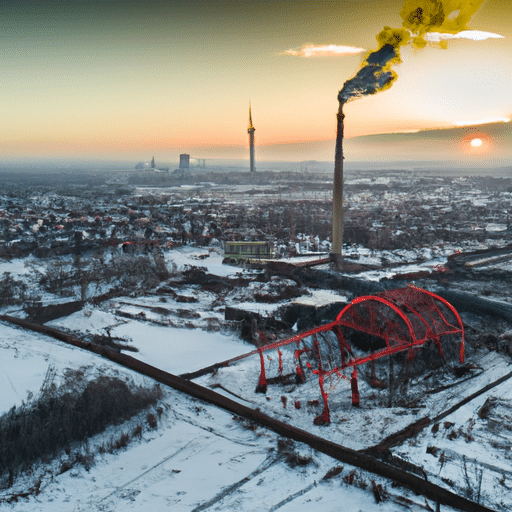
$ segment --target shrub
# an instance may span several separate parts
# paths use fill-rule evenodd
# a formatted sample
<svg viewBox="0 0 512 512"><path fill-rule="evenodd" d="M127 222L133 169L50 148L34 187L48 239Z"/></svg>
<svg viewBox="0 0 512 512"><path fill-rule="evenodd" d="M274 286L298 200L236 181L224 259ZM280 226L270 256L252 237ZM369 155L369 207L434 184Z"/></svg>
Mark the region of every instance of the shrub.
<svg viewBox="0 0 512 512"><path fill-rule="evenodd" d="M22 304L26 300L27 284L13 278L10 272L4 272L2 277L0 280L0 307Z"/></svg>
<svg viewBox="0 0 512 512"><path fill-rule="evenodd" d="M148 413L147 416L147 420L150 427L150 428L155 429L156 429L157 425L157 421L155 415L151 413Z"/></svg>
<svg viewBox="0 0 512 512"><path fill-rule="evenodd" d="M18 472L28 467L39 459L46 460L55 456L73 442L81 442L94 435L103 431L107 426L125 421L150 405L154 405L161 396L161 388L157 385L150 389L139 387L130 388L124 381L113 377L102 376L83 385L78 378L74 381L68 378L66 384L50 393L45 389L38 398L13 408L7 413L0 417L0 478L8 480L8 486L12 485ZM116 448L126 446L130 436L124 433L117 441ZM70 382L78 385L78 389L69 387ZM89 466L89 461L83 461L85 467Z"/></svg>
<svg viewBox="0 0 512 512"><path fill-rule="evenodd" d="M134 252L124 253L120 251L114 251L111 258L107 263L104 258L88 260L83 260L77 257L72 265L56 259L52 260L46 265L46 274L41 277L40 284L45 287L48 291L62 295L67 295L75 293L75 286L79 287L81 300L86 300L90 286L95 285L97 290L101 285L114 284L122 287L126 290L136 289L147 290L157 286L162 281L168 278L170 274L167 268L162 252L147 254L138 250ZM13 286L13 281L11 277L5 286L8 292ZM9 292L8 296L13 296L13 292ZM17 283L18 288L24 283ZM0 281L0 291L3 289Z"/></svg>

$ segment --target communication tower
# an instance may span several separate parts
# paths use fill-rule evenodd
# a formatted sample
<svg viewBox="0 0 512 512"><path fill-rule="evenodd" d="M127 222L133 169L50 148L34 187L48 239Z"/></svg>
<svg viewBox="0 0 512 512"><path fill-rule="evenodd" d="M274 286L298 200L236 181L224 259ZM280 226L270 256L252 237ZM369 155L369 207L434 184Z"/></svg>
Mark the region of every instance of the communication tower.
<svg viewBox="0 0 512 512"><path fill-rule="evenodd" d="M254 135L255 129L252 123L251 108L251 104L249 104L249 126L248 130L250 147L250 171L251 173L255 171L254 145Z"/></svg>

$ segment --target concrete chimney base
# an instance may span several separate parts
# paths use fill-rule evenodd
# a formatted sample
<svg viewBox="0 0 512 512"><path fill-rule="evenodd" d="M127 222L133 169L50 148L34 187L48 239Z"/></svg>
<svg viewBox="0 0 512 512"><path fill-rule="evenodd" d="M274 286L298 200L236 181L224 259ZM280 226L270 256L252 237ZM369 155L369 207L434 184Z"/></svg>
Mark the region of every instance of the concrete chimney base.
<svg viewBox="0 0 512 512"><path fill-rule="evenodd" d="M342 270L343 268L343 261L342 254L336 253L330 253L330 255L331 261L335 269Z"/></svg>

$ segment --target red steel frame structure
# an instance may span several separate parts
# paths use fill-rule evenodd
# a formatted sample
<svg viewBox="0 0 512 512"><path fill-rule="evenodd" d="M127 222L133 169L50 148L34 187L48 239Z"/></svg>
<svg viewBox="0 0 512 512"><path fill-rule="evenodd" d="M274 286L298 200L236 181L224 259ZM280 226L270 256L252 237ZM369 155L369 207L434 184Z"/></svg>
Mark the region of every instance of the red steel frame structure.
<svg viewBox="0 0 512 512"><path fill-rule="evenodd" d="M304 382L305 378L301 355L305 354L307 358L307 368L314 374L318 375L320 389L324 403L324 411L315 420L315 424L328 424L330 420L327 395L324 390L324 378L332 375L341 376L341 371L347 368L353 368L351 380L352 402L354 406L359 405L359 396L357 376L357 366L400 352L408 351L407 359L412 361L421 346L431 340L435 345L440 357L444 359L440 337L451 335L460 335L459 359L462 365L464 361L464 329L461 318L453 306L444 299L428 291L412 286L356 298L342 310L334 322L310 330L289 338L258 348L261 365L260 377L256 391L266 393L267 385L263 352L277 348L279 359L279 374L283 374L282 353L278 348L296 344L295 354L297 380ZM363 333L378 342L374 351L369 345L364 355L357 355L347 340L344 332L348 330ZM330 355L333 348L324 334L330 332L334 333L337 344L335 362L329 355L329 362L325 356L325 345L329 344ZM309 346L304 341L309 338Z"/></svg>

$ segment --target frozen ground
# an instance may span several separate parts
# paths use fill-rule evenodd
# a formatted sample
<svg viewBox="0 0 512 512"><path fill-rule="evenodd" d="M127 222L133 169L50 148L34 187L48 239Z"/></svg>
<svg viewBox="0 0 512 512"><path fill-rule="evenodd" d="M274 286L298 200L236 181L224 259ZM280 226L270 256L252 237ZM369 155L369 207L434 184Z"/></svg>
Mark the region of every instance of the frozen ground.
<svg viewBox="0 0 512 512"><path fill-rule="evenodd" d="M0 260L0 275L5 274L3 273L8 272L14 275L24 275L28 274L32 271L26 264L28 260L31 260L31 258L25 258L23 259L14 259L10 261L6 261Z"/></svg>
<svg viewBox="0 0 512 512"><path fill-rule="evenodd" d="M238 267L227 265L223 265L222 261L224 257L220 250L210 250L207 248L202 249L190 246L183 246L176 250L168 251L165 255L166 262L173 262L180 269L186 266L192 265L206 268L209 273L220 276L234 276L238 273L243 273L242 269Z"/></svg>
<svg viewBox="0 0 512 512"><path fill-rule="evenodd" d="M254 349L253 345L243 341L233 334L228 335L217 332L208 332L196 329L182 329L169 326L149 324L145 321L119 319L115 314L98 310L87 309L49 323L52 326L80 332L96 334L104 334L105 327L109 328L112 336L126 339L130 345L136 347L138 351L134 356L143 361L171 373L178 374L195 371L201 368L236 356ZM133 307L134 311L139 312L140 308Z"/></svg>
<svg viewBox="0 0 512 512"><path fill-rule="evenodd" d="M162 400L164 412L157 431L146 428L141 439L132 441L127 448L112 454L96 455L94 466L87 471L79 465L61 475L42 466L18 481L14 490L0 490L0 498L14 491L25 491L44 473L40 494L0 508L25 511L148 510L167 508L174 510L307 510L340 511L340 502L346 512L425 510L424 500L358 469L354 485L347 484L352 468L311 450L305 445L295 444L293 452L312 459L308 465L292 467L278 448L277 435L169 389ZM260 367L257 355L201 378L197 382L277 418L348 447L360 449L376 444L388 435L425 416L434 417L467 396L510 371L509 358L484 350L470 362L479 368L469 380L451 378L444 382L454 386L422 397L410 407L384 407L387 390L374 390L360 377L361 408L351 408L350 381L342 378L327 382L332 425L322 427L313 425L313 418L323 410L317 379L312 378L303 386L272 384L265 395L255 393ZM50 323L55 327L89 335L110 333L140 350L129 354L172 373L189 372L252 350L254 346L240 340L234 333L210 328L223 319L223 308L215 305L215 296L190 285L179 288L179 294L195 298L197 302L181 303L167 296L119 297ZM435 433L430 427L413 440L394 449L395 454L423 468L429 479L475 500L481 476L480 497L486 505L497 510L511 510L512 470L510 463L511 380L445 418ZM69 369L85 368L88 377L111 373L139 383L148 380L91 354L40 335L2 324L0 328L0 411L4 412L26 400L29 392L37 394L50 364L56 368L58 380ZM167 262L182 270L188 265L204 266L209 273L226 277L254 272L221 264L222 257L219 252L188 247L166 253ZM342 291L312 290L298 300L347 300ZM138 417L89 441L92 447L122 431L132 432ZM263 313L272 311L280 305L235 301L232 305ZM486 420L476 415L488 396L500 398ZM20 278L27 275L24 259L1 266ZM389 497L376 505L371 480L382 484ZM392 498L402 494L417 504L404 509ZM344 465L341 474L327 481L322 478L333 466ZM425 391L427 384L418 379L410 387ZM397 255L397 261L407 261L409 254ZM440 256L426 261L422 266L434 264ZM188 320L196 326L193 330L184 328ZM301 401L300 410L293 405Z"/></svg>
<svg viewBox="0 0 512 512"><path fill-rule="evenodd" d="M277 437L274 433L235 418L229 413L171 390L166 390L162 401L164 412L157 430L145 429L141 439L132 441L126 448L112 454L96 454L94 463L88 471L79 465L62 474L57 474L65 454L51 464L35 466L33 473L20 478L12 489L0 491L0 498L28 490L36 480L41 479L40 495L17 499L16 503L0 505L2 509L15 511L48 512L58 510L64 512L137 510L141 511L169 509L175 511L208 510L238 510L250 511L273 510L307 511L320 509L329 512L340 511L340 501L347 512L397 511L397 495L406 495L414 504L408 510L424 510L424 500L406 491L393 489L387 482L357 469L353 485L344 480L354 469L345 465L341 473L331 479L322 479L330 469L339 465L336 461L303 445L297 444L284 450L278 447ZM68 368L88 367L90 373L113 374L141 382L146 380L84 351L66 346L60 342L2 324L0 328L1 357L0 368L12 391L2 395L2 412L20 403L27 391L37 393L49 365L55 366L59 377ZM95 437L89 441L90 450L121 431L130 432L142 418L138 417ZM387 499L377 505L371 489L373 480L390 493ZM307 465L293 467L287 460L292 455L312 459Z"/></svg>
<svg viewBox="0 0 512 512"><path fill-rule="evenodd" d="M75 349L41 334L35 333L7 324L1 323L0 328L0 383L2 391L0 395L0 412L5 412L15 405L19 405L26 400L29 393L37 394L44 380L48 367L52 365L60 369L56 382L58 384L63 375L63 371L68 368L75 369L82 366L88 368L88 374L92 376L108 372L117 371L117 367L105 360L101 360L91 353Z"/></svg>
<svg viewBox="0 0 512 512"><path fill-rule="evenodd" d="M410 382L407 395L401 393L399 397L414 404L407 407L387 407L387 390L375 390L360 375L359 388L361 399L360 407L354 408L351 404L350 371L340 378L334 377L325 381L325 390L329 397L331 425L327 427L314 425L312 420L323 411L323 404L317 378L308 372L307 383L300 385L293 383L283 385L279 383L269 385L266 394L255 393L260 373L259 354L236 363L232 366L219 369L215 374L201 377L195 381L206 387L210 387L243 404L258 408L269 415L342 445L357 450L361 450L377 444L385 437L426 416L433 418L455 405L467 396L510 372L509 360L495 353L490 353L476 361L471 358L468 362L477 363L480 368L470 380L456 379L446 373L438 386L454 385L431 395L427 393L428 385L420 379ZM277 352L265 353L267 378L276 375L278 371L270 372L272 358L277 362ZM288 357L282 346L284 374L292 370L293 357ZM296 402L300 402L300 410L295 407ZM363 367L360 372L367 372L367 368ZM512 380L508 384L512 389Z"/></svg>
<svg viewBox="0 0 512 512"><path fill-rule="evenodd" d="M416 438L393 450L398 455L423 467L430 479L436 483L449 482L451 487L457 489L460 494L476 501L479 495L481 501L498 510L512 510L512 459L510 438L511 434L510 422L512 410L512 384L509 380L482 395L443 419L437 428L427 429ZM493 403L488 417L480 417L479 412L488 399Z"/></svg>

